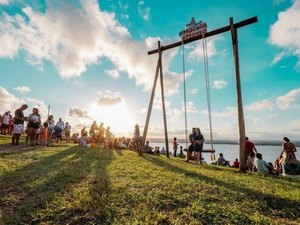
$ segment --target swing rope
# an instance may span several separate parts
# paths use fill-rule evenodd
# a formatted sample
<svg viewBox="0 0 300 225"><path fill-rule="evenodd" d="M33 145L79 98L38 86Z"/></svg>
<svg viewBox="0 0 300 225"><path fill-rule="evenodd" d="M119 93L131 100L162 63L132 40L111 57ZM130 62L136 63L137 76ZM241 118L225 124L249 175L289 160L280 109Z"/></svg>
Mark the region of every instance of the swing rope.
<svg viewBox="0 0 300 225"><path fill-rule="evenodd" d="M186 77L185 60L185 52L183 38L182 41L182 55L183 77L184 96L184 105L185 121L185 135L186 149L188 149L188 137L187 120L187 112L186 95Z"/></svg>
<svg viewBox="0 0 300 225"><path fill-rule="evenodd" d="M211 109L210 88L209 74L208 65L208 61L207 42L205 37L203 33L202 37L203 59L205 76L206 86L206 91L208 110L209 124L210 132L211 148L212 152L214 150L213 139L212 124ZM186 77L185 58L185 54L184 41L182 40L182 57L183 77L184 97L184 102L185 122L185 131L186 145L186 149L188 149L188 140L187 119L187 111L186 90ZM215 161L215 154L211 152L211 159Z"/></svg>
<svg viewBox="0 0 300 225"><path fill-rule="evenodd" d="M207 42L204 33L202 35L202 40L203 56L204 70L205 74L206 86L206 92L207 98L208 112L209 122L210 134L211 146L211 150L214 150L213 141L212 125L211 108L210 89L209 73L208 66L208 59L207 46ZM214 157L215 159L215 156L213 152L211 155L212 160Z"/></svg>

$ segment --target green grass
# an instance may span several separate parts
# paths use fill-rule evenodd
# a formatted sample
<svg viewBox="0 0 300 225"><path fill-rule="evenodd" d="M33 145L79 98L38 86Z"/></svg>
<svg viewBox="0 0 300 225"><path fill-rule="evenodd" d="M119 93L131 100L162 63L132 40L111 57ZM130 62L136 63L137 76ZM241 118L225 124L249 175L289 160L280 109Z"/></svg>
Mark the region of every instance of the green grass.
<svg viewBox="0 0 300 225"><path fill-rule="evenodd" d="M239 173L237 170L206 165L197 165L185 162L180 159L167 159L162 156L156 156L146 155L140 158L134 152L126 151L103 151L91 149L85 149L72 145L61 144L54 147L42 149L34 149L27 151L10 154L2 154L0 158L0 224L147 224L300 224L300 181L276 177ZM0 136L0 143L5 144L8 140Z"/></svg>

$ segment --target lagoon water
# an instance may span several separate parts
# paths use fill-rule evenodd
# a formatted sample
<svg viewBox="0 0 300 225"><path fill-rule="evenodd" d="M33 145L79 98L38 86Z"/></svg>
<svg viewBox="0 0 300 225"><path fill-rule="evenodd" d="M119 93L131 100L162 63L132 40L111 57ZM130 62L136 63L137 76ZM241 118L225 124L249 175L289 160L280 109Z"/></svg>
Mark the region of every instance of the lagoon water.
<svg viewBox="0 0 300 225"><path fill-rule="evenodd" d="M214 148L216 149L216 157L218 157L219 153L223 153L226 160L230 160L231 165L235 158L239 158L239 147L238 145L226 144L214 144ZM264 146L256 145L257 151L263 155L263 159L267 161L267 162L271 162L274 163L275 159L280 155L281 151L281 146ZM149 146L156 147L160 147L160 149L166 145L163 143L152 142ZM210 155L212 154L208 153L203 153L203 157L207 163L211 162ZM210 149L212 145L208 144L204 144L204 149ZM296 153L297 160L298 159L300 159L300 148ZM171 152L173 152L173 148L172 143L169 143L169 148ZM186 144L180 143L179 142L179 146L183 146L184 149ZM186 154L186 152L183 153Z"/></svg>

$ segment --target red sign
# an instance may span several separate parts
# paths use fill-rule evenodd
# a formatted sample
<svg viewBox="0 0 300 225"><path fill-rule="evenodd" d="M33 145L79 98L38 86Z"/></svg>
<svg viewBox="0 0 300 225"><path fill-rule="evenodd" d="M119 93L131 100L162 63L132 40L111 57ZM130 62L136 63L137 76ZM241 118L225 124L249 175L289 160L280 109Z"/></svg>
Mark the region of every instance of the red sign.
<svg viewBox="0 0 300 225"><path fill-rule="evenodd" d="M186 25L186 29L182 30L179 34L179 36L183 39L181 40L186 40L192 38L201 36L207 32L207 23L201 21L197 23L196 22L193 16L190 23Z"/></svg>

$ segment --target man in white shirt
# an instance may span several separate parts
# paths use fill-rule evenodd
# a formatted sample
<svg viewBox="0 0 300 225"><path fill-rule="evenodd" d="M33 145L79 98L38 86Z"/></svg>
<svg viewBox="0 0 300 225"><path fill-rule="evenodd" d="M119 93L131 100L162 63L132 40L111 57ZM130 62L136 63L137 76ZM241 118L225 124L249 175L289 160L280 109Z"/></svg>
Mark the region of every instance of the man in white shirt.
<svg viewBox="0 0 300 225"><path fill-rule="evenodd" d="M64 121L63 123L62 118L59 118L59 120L56 125L59 126L63 131L64 129Z"/></svg>
<svg viewBox="0 0 300 225"><path fill-rule="evenodd" d="M6 112L2 117L2 134L6 135L7 132L9 127L10 113L10 111Z"/></svg>
<svg viewBox="0 0 300 225"><path fill-rule="evenodd" d="M273 169L266 161L262 159L262 154L258 153L256 155L256 159L254 161L254 168L260 173L266 174L271 173L271 172Z"/></svg>

